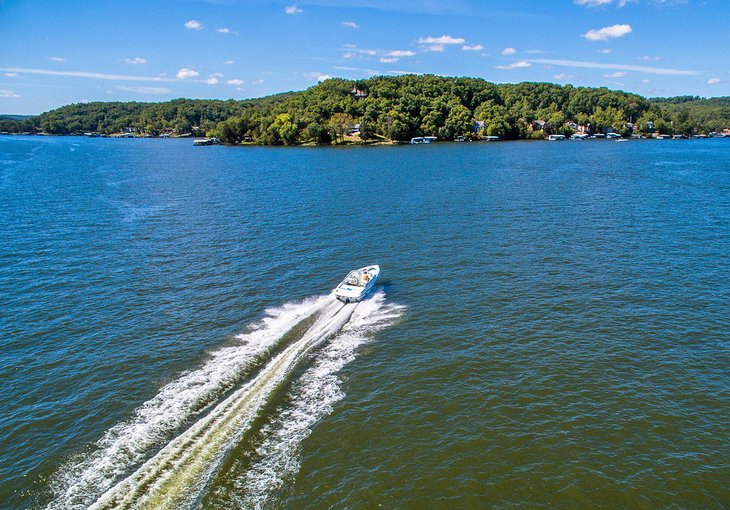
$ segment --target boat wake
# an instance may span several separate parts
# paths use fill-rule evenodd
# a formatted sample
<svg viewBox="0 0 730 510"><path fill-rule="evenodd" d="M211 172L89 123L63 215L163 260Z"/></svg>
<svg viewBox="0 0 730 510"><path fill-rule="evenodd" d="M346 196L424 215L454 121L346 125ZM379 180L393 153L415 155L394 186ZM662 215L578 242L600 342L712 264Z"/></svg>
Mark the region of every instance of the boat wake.
<svg viewBox="0 0 730 510"><path fill-rule="evenodd" d="M264 509L285 507L280 499L299 469L302 442L312 433L312 426L325 416L332 412L334 404L345 396L341 388L341 381L336 375L343 367L354 359L358 348L372 338L372 334L388 326L401 317L405 306L385 303L385 295L381 291L368 300L362 301L340 333L328 343L314 362L293 385L285 400L288 404L277 409L267 424L262 427L259 440L251 459L236 459L220 481L222 495L212 494L204 506L212 508L231 508L231 501L235 501L238 508ZM233 489L230 494L228 487Z"/></svg>
<svg viewBox="0 0 730 510"><path fill-rule="evenodd" d="M214 352L210 360L197 370L187 373L161 389L157 396L140 407L131 419L110 429L98 443L93 453L71 461L60 469L53 486L54 500L48 508L189 508L199 501L229 451L242 440L273 394L317 347L332 339L291 390L306 393L306 381L315 381L320 377L317 411L306 418L318 417L304 426L304 430L328 412L327 406L342 397L337 383L333 383L334 372L354 357L354 349L358 342L346 340L363 337L363 329L376 330L369 324L388 323L400 308L395 305L386 306L382 292L362 303L343 305L330 295L313 298L267 311L267 316L238 338L239 344ZM274 421L278 430L302 425L284 410ZM259 448L261 462L277 462L264 450L268 447L263 443ZM267 482L272 486L292 469L285 467ZM267 483L252 473L244 477L249 485ZM274 435L264 431L264 436L275 440ZM301 336L297 331L308 326ZM296 405L307 400L299 398ZM297 444L287 439L286 444Z"/></svg>

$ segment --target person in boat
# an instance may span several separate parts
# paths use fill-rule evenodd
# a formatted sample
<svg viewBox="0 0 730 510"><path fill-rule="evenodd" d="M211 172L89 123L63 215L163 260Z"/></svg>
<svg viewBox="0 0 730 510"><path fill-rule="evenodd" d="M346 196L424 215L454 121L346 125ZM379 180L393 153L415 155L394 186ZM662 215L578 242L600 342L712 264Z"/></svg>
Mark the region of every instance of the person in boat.
<svg viewBox="0 0 730 510"><path fill-rule="evenodd" d="M370 276L369 273L365 271L362 278L363 284L368 284L366 283L370 280Z"/></svg>

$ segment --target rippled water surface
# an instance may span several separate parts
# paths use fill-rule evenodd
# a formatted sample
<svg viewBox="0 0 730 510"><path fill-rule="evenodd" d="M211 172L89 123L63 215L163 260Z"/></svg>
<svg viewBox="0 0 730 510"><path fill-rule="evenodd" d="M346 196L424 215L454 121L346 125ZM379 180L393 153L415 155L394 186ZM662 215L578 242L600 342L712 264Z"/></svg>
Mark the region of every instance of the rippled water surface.
<svg viewBox="0 0 730 510"><path fill-rule="evenodd" d="M730 508L730 144L729 140L465 144L341 149L193 147L190 140L0 137L0 508L160 507L191 508L445 508L524 507L565 508ZM343 307L328 294L349 269L375 262L383 268L375 294L360 305Z"/></svg>

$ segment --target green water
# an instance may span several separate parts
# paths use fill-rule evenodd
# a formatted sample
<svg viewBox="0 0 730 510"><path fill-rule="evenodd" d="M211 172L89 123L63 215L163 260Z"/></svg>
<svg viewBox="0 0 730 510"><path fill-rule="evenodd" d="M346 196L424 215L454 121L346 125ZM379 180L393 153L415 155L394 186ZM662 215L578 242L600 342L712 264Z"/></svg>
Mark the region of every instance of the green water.
<svg viewBox="0 0 730 510"><path fill-rule="evenodd" d="M215 508L728 508L730 472L730 144L725 140L468 144L344 149L192 147L189 140L132 140L2 137L0 141L0 402L0 500L3 508L87 508L109 491L132 487L131 507L147 505L143 497L167 479L174 485L169 506ZM336 324L337 305L327 294L350 269L376 262L383 269L374 296L357 306L347 324ZM227 412L227 403L249 385L258 388L244 400L251 417ZM178 466L160 461L162 451L187 460ZM197 427L211 441L187 442ZM140 468L154 474L144 484L134 481Z"/></svg>

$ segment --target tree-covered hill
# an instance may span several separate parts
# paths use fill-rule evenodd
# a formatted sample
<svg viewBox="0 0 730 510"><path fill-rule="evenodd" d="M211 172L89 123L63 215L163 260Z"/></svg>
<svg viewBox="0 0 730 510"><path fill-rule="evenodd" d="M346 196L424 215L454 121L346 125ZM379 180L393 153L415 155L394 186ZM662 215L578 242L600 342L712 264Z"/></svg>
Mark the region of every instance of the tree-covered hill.
<svg viewBox="0 0 730 510"><path fill-rule="evenodd" d="M444 140L498 136L505 139L541 138L550 133L570 134L578 129L591 133L614 131L619 133L654 132L672 134L698 134L730 128L730 98L701 99L694 97L647 99L635 94L601 88L563 86L547 83L495 84L476 78L407 75L395 77L376 77L365 80L330 79L301 92L292 92L243 101L177 99L163 103L101 102L64 106L31 119L33 130L54 134L93 132L109 134L125 131L154 135L165 133L215 135L227 143L247 142L265 144L325 144L349 141L407 140L415 136L436 136Z"/></svg>
<svg viewBox="0 0 730 510"><path fill-rule="evenodd" d="M690 119L698 125L703 126L706 130L719 132L730 127L730 97L707 98L707 99L694 96L679 96L681 97L663 98L655 98L651 99L652 102L660 105L672 115L686 117Z"/></svg>

